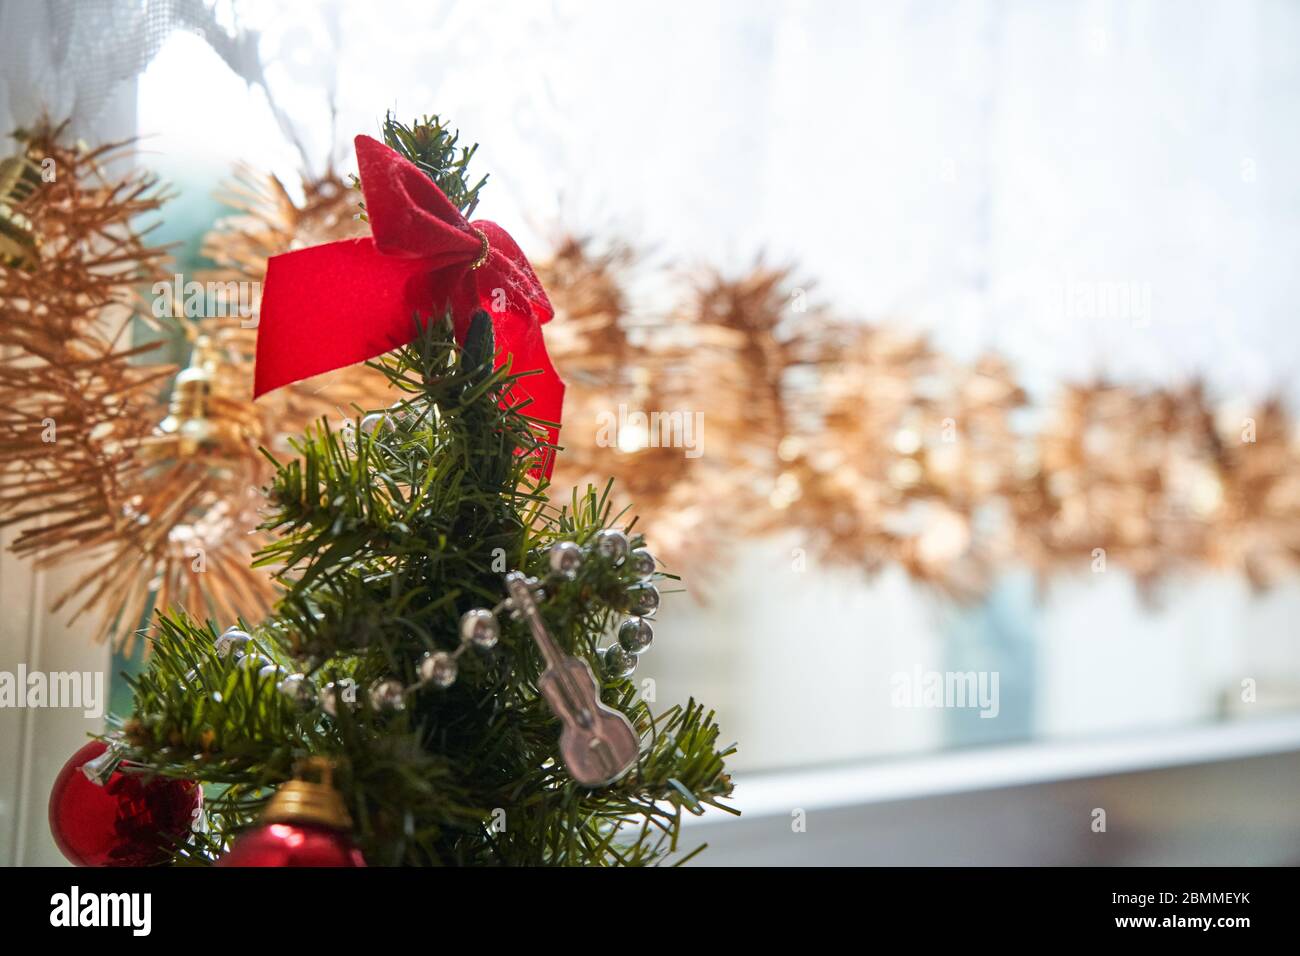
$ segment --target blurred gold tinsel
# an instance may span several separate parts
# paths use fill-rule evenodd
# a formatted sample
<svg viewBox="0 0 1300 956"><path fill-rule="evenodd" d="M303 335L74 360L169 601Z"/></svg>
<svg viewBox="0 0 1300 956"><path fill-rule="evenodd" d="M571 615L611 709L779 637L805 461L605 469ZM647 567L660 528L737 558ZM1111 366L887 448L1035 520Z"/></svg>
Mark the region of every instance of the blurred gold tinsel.
<svg viewBox="0 0 1300 956"><path fill-rule="evenodd" d="M277 180L242 172L226 200L237 213L218 223L203 245L217 268L188 282L166 273L167 250L146 245L131 223L137 216L158 210L165 198L148 175L113 177L104 170L126 152L123 144L96 149L60 145L60 129L28 137L25 154L7 163L0 290L1 406L6 410L0 440L8 464L0 478L0 522L21 526L13 550L48 567L78 558L86 570L53 607L79 602L74 617L90 609L100 614L100 633L128 651L149 610L176 605L226 622L265 613L276 595L270 574L251 567L254 552L264 543L259 512L270 466L258 448L287 449L287 439L320 417L351 418L356 405L373 408L385 403L386 380L361 368L344 370L287 388L256 404L251 401L258 294L268 256L293 248L357 234L356 197L336 175L303 182L303 199L295 201ZM185 336L191 359L165 392L173 367L140 362L159 346L125 347L136 317L161 332ZM136 287L153 286L153 308L143 308ZM38 178L46 159L58 173L47 183Z"/></svg>
<svg viewBox="0 0 1300 956"><path fill-rule="evenodd" d="M1029 566L1044 583L1057 574L1098 569L1110 561L1132 573L1145 593L1172 571L1209 567L1243 573L1256 588L1266 587L1300 564L1300 441L1281 401L1272 398L1253 410L1212 405L1202 384L1149 390L1104 383L1064 388L1041 427L1025 427L1028 398L1004 360L988 354L965 364L935 350L923 336L835 318L784 270L760 264L736 278L709 271L690 282L686 294L657 318L631 323L627 274L638 257L624 244L616 256L592 252L593 240L568 238L539 270L557 310L547 341L562 343L555 362L571 386L555 480L564 490L610 474L673 570L718 572L717 548L748 534L783 534L827 564L857 566L870 574L897 564L913 579L959 599L977 598L1010 564ZM666 443L640 417L702 413L698 459ZM612 438L592 424L622 409L628 426Z"/></svg>
<svg viewBox="0 0 1300 956"><path fill-rule="evenodd" d="M825 561L861 565L872 573L891 563L900 564L912 577L958 597L972 597L986 587L1005 554L1006 540L999 526L996 501L1013 488L1016 444L1009 417L1026 399L1002 362L987 356L968 368L935 351L924 338L872 327L842 328L843 355L829 364L809 399L818 422L807 433L786 436L779 453L784 463L770 504L782 516L769 527L797 526Z"/></svg>
<svg viewBox="0 0 1300 956"><path fill-rule="evenodd" d="M131 225L138 216L158 210L165 198L151 177L138 173L114 174L112 168L127 164L129 143L113 143L94 148L65 142L65 128L45 123L15 136L23 149L0 165L0 208L5 254L0 261L0 445L0 524L19 528L12 550L47 567L74 558L86 560L84 575L56 601L56 608L76 600L78 614L92 608L114 615L127 599L117 568L139 561L139 551L152 536L149 511L157 502L130 509L146 467L140 453L157 421L149 413L172 368L147 361L153 348L129 346L132 318L145 314L134 287L155 277L166 260L166 250L152 245Z"/></svg>
<svg viewBox="0 0 1300 956"><path fill-rule="evenodd" d="M552 256L538 263L537 271L556 313L546 332L548 350L566 382L564 420L550 498L558 504L568 503L591 484L602 489L612 475L615 510L643 516L658 557L668 568L705 571L730 532L739 531L738 511L718 509L718 502L733 499L744 474L738 467L737 446L702 445L705 436L698 433L697 413L707 407L710 421L742 411L743 398L731 394L724 383L706 377L728 369L691 337L650 325L634 311L623 282L638 258L628 245L617 241L601 246L591 237L562 236L555 242ZM686 322L699 316L674 316L673 321Z"/></svg>
<svg viewBox="0 0 1300 956"><path fill-rule="evenodd" d="M1263 589L1294 568L1300 555L1300 483L1296 479L1298 445L1294 428L1278 399L1265 400L1258 409L1214 407L1200 381L1173 389L1136 390L1103 381L1065 388L1053 416L1034 446L1038 461L1013 500L1020 553L1034 568L1053 569L1063 564L1103 571L1111 560L1130 571L1146 592L1169 572L1205 566L1243 573L1255 589Z"/></svg>

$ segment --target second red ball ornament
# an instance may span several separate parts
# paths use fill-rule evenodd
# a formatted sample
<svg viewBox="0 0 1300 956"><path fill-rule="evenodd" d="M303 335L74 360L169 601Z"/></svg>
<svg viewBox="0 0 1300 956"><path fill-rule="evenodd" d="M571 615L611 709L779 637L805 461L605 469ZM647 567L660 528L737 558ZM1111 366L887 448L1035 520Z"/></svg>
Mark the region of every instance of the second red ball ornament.
<svg viewBox="0 0 1300 956"><path fill-rule="evenodd" d="M283 784L269 803L259 826L239 836L229 851L216 864L222 867L364 867L366 862L349 837L352 824L341 795L332 785L332 764L323 758L311 758L302 764L299 778ZM318 781L302 779L302 774L313 771L320 775Z"/></svg>

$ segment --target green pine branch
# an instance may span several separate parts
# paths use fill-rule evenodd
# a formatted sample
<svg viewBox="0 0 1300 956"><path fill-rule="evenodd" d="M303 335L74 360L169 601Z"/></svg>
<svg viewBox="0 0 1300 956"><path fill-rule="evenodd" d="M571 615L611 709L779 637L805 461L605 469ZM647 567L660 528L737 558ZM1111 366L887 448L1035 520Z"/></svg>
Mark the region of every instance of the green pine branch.
<svg viewBox="0 0 1300 956"><path fill-rule="evenodd" d="M408 125L401 123L390 112L385 118L382 129L384 142L407 158L427 174L457 208L467 217L471 216L479 201L479 193L489 177L484 175L471 187L468 166L478 149L478 143L468 147L459 146L459 132L451 130L437 115L427 116Z"/></svg>

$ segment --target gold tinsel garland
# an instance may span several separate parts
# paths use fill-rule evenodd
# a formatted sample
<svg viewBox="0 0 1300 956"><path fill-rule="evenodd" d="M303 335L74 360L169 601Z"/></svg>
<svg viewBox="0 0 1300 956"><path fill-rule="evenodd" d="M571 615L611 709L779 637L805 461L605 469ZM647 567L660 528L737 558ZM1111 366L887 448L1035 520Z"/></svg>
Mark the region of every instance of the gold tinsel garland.
<svg viewBox="0 0 1300 956"><path fill-rule="evenodd" d="M1201 386L1145 390L1104 384L1066 387L1041 430L1022 432L1013 425L1027 398L1004 361L988 355L967 366L935 351L923 337L832 318L823 308L807 308L807 290L796 286L789 271L759 266L735 279L706 272L680 304L638 340L627 334L626 270L636 257L625 245L616 257L590 254L591 240L567 240L540 270L558 312L547 341L562 343L555 364L571 381L556 484L565 489L608 474L655 532L669 567L717 570L716 547L743 534L790 532L825 562L860 566L870 573L897 563L913 578L956 597L977 598L1006 565L1027 564L1045 581L1057 573L1095 569L1109 560L1133 573L1145 590L1171 570L1207 566L1243 573L1258 589L1297 569L1300 551L1300 441L1278 399L1236 416L1212 408ZM706 438L700 459L640 440L599 441L592 421L622 405L648 412L704 412Z"/></svg>
<svg viewBox="0 0 1300 956"><path fill-rule="evenodd" d="M152 347L130 348L130 324L135 316L145 316L133 287L154 277L167 257L165 249L148 245L132 224L136 217L157 210L164 199L152 177L134 172L118 176L108 170L125 161L130 144L116 143L94 148L64 142L64 128L43 124L35 130L16 134L24 152L5 161L5 192L0 207L9 252L0 263L0 452L0 523L21 528L12 550L47 566L75 557L90 561L86 575L58 599L57 606L78 599L78 613L93 607L113 617L120 607L112 570L123 561L135 562L142 528L138 518L120 509L142 467L139 455L155 420L148 414L171 367L139 362Z"/></svg>
<svg viewBox="0 0 1300 956"><path fill-rule="evenodd" d="M804 434L787 436L779 453L784 462L770 503L784 521L809 536L816 553L830 562L858 564L873 572L890 563L900 564L914 578L957 596L970 597L986 587L1006 548L990 506L1013 486L1015 461L1010 416L1025 398L1002 364L989 357L968 368L933 350L923 338L863 326L843 329L840 358L827 366L806 402L819 421Z"/></svg>
<svg viewBox="0 0 1300 956"><path fill-rule="evenodd" d="M8 464L0 478L0 522L23 527L13 550L48 567L76 558L88 562L86 573L53 605L56 611L72 600L101 614L101 633L129 651L137 628L151 608L177 606L224 621L265 613L276 595L270 574L250 567L261 544L260 491L270 474L260 446L280 450L318 418L349 419L357 407L379 408L387 399L383 377L361 369L344 370L287 388L254 405L251 399L258 296L268 256L296 247L359 234L355 194L334 175L304 182L304 200L296 203L277 180L242 173L227 200L238 213L218 223L203 245L218 268L197 278L201 304L195 311L164 293L164 309L142 309L135 287L156 284L170 291L177 277L165 275L166 250L146 246L131 225L138 215L157 210L164 198L144 173L111 179L104 167L125 152L121 145L94 150L59 145L59 129L28 137L17 177L4 168L11 185L3 211L5 252L31 250L32 255L10 255L0 267L0 348L0 405L5 411L0 440ZM136 317L188 339L192 357L163 398L171 367L138 363L156 345L129 349L130 321ZM46 159L58 173L50 184L36 179Z"/></svg>
<svg viewBox="0 0 1300 956"><path fill-rule="evenodd" d="M1054 417L1035 444L1037 458L1014 500L1020 549L1035 567L1050 569L1064 564L1101 570L1112 560L1131 571L1146 590L1172 570L1208 566L1243 573L1255 588L1264 588L1295 567L1300 555L1300 482L1296 481L1297 445L1294 427L1277 399L1264 402L1256 415L1214 410L1200 382L1177 389L1138 390L1102 382L1067 388L1056 406Z"/></svg>
<svg viewBox="0 0 1300 956"><path fill-rule="evenodd" d="M1215 417L1218 430L1222 491L1208 543L1208 559L1214 566L1240 570L1257 590L1268 587L1300 564L1300 440L1280 400L1274 397L1249 414L1224 409Z"/></svg>
<svg viewBox="0 0 1300 956"><path fill-rule="evenodd" d="M725 466L726 456L710 445L705 454L693 459L672 438L688 438L695 421L684 418L700 408L701 391L697 374L707 357L673 344L673 337L642 327L633 313L622 281L638 259L628 245L616 242L600 250L592 238L567 236L556 241L554 254L536 267L555 309L555 319L546 329L548 351L566 381L565 412L551 495L556 504L566 504L590 485L602 488L612 475L616 510L628 509L653 521L656 552L668 568L701 567L720 545L721 527L711 502L732 492L732 476Z"/></svg>

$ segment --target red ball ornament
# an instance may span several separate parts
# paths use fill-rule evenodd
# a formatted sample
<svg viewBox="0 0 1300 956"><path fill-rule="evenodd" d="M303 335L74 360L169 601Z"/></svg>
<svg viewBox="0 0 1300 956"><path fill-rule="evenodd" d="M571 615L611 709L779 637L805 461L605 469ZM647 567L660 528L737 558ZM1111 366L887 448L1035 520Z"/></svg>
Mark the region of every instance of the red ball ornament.
<svg viewBox="0 0 1300 956"><path fill-rule="evenodd" d="M365 861L346 833L329 827L310 824L267 823L240 836L231 849L216 864L222 867L365 867Z"/></svg>
<svg viewBox="0 0 1300 956"><path fill-rule="evenodd" d="M367 864L348 834L352 825L341 795L332 785L333 765L326 758L310 758L301 765L302 771L319 773L321 780L294 779L283 784L269 803L258 827L241 835L216 865L224 867L363 867Z"/></svg>
<svg viewBox="0 0 1300 956"><path fill-rule="evenodd" d="M103 769L90 763L106 753L106 743L96 740L80 748L59 772L51 792L48 811L50 830L59 849L76 866L149 866L169 861L172 847L186 839L202 807L202 788L192 781L132 774L114 769L101 784L94 781Z"/></svg>

